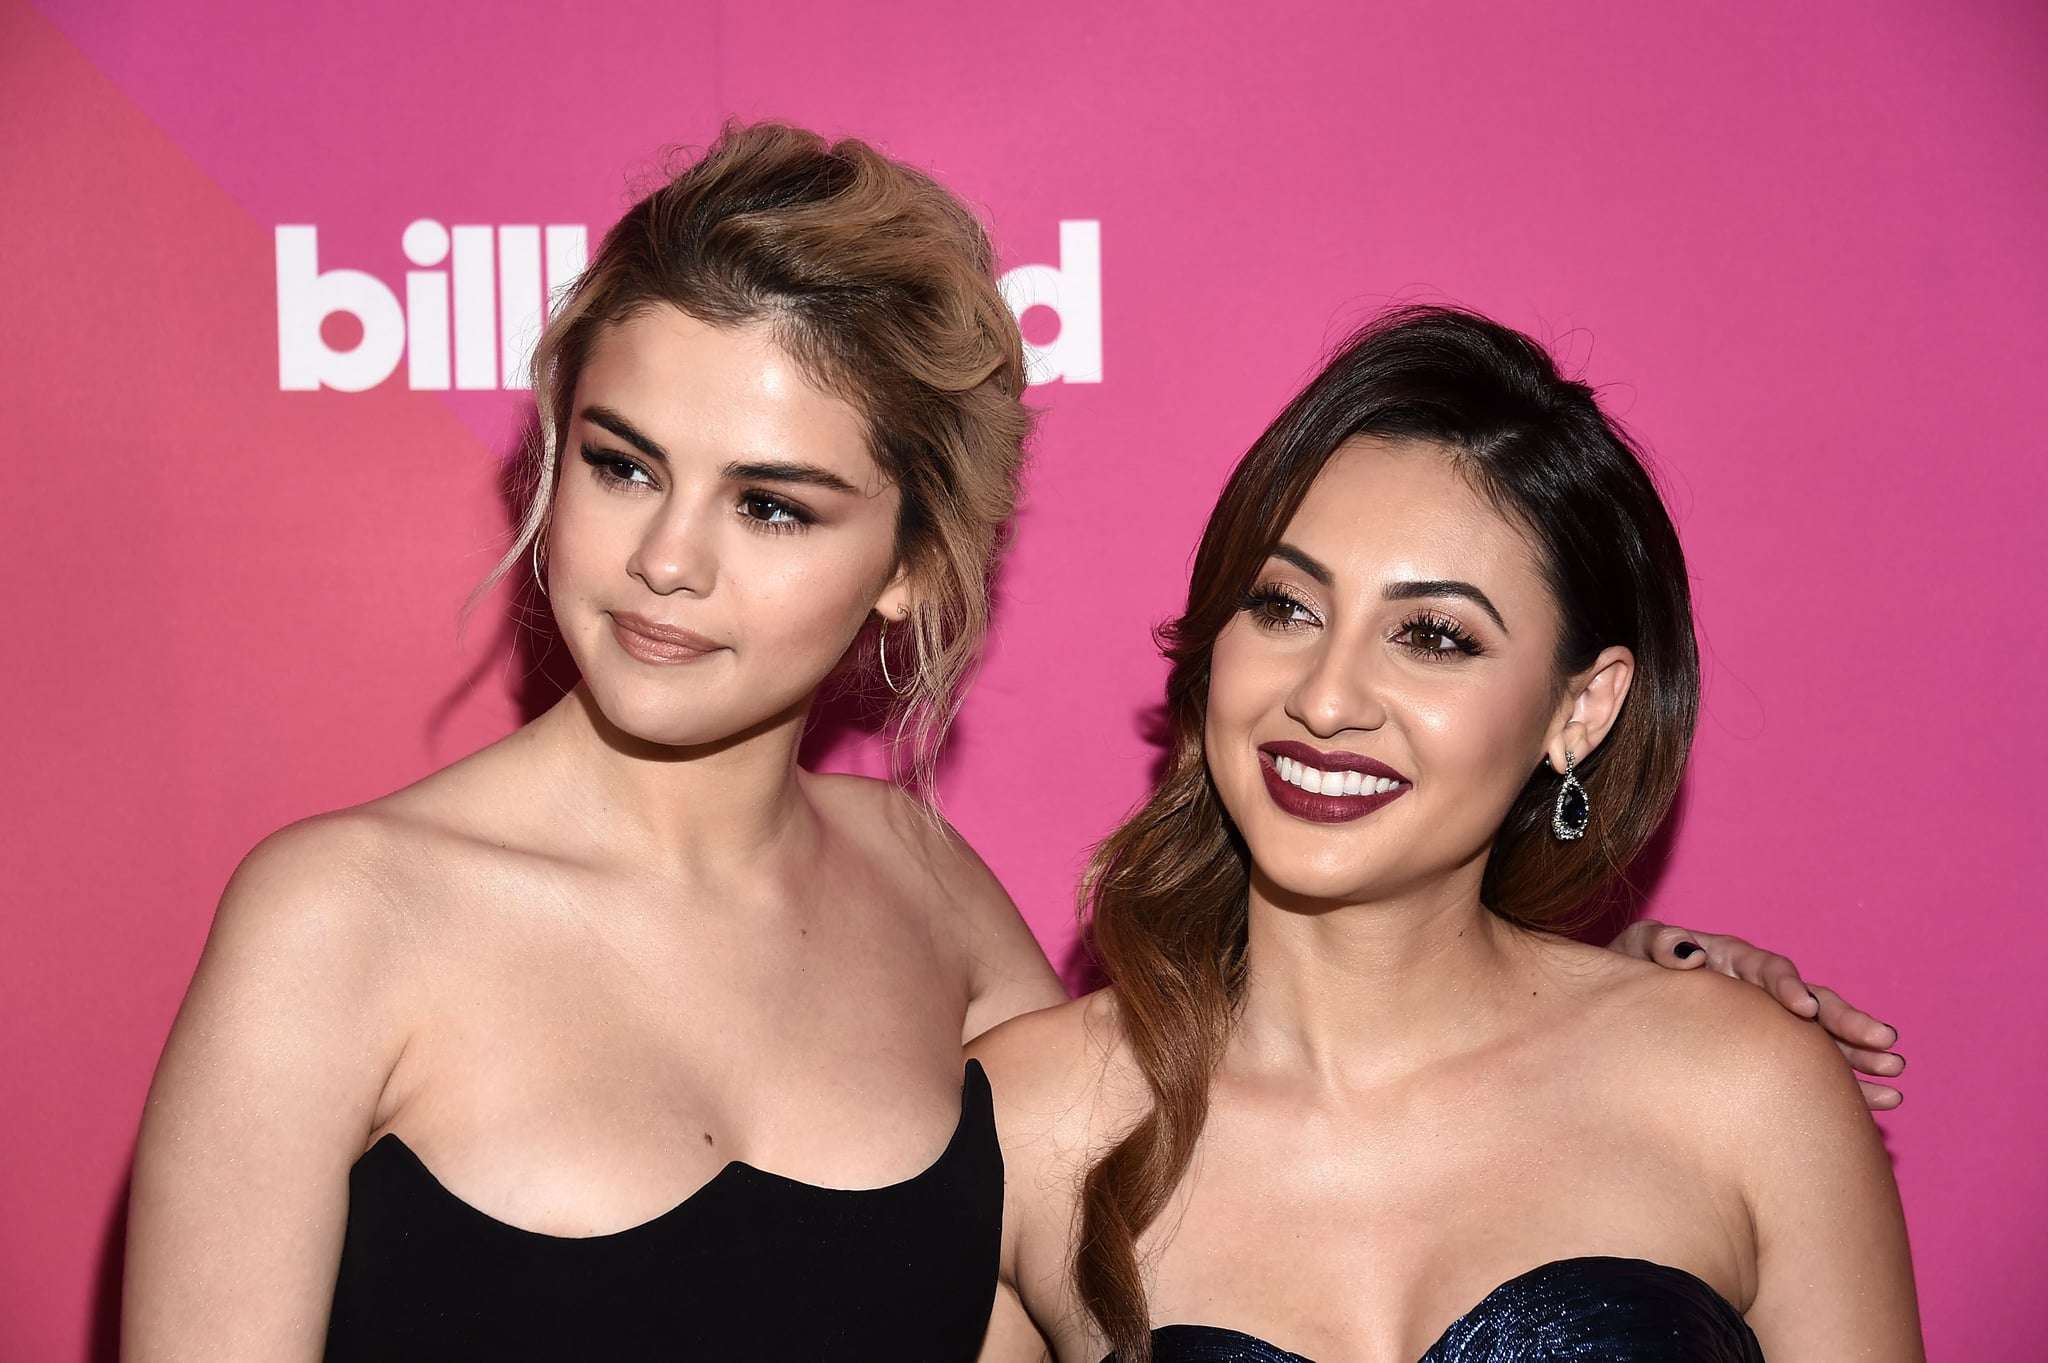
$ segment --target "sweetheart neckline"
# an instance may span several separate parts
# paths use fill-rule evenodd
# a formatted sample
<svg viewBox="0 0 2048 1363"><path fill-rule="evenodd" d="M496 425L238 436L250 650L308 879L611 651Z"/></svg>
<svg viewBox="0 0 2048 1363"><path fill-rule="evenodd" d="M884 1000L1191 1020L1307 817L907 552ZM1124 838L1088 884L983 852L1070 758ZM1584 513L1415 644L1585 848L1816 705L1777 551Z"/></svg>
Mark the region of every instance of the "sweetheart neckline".
<svg viewBox="0 0 2048 1363"><path fill-rule="evenodd" d="M1577 1265L1619 1263L1644 1267L1692 1281L1747 1329L1741 1313L1711 1285L1688 1270L1633 1256L1583 1255L1553 1260L1537 1265L1498 1284L1446 1326L1425 1350L1415 1363L1430 1363L1431 1358L1459 1328L1496 1298L1523 1281L1558 1269ZM1153 1328L1154 1340L1171 1331L1192 1331L1229 1336L1258 1345L1277 1354L1287 1363L1316 1363L1305 1356L1291 1352L1257 1336L1227 1327L1185 1322L1178 1322ZM1102 1363L1116 1363L1111 1354Z"/></svg>
<svg viewBox="0 0 2048 1363"><path fill-rule="evenodd" d="M451 1190L396 1132L387 1132L358 1157L350 1172L359 1169L380 1150L391 1148L447 1202L485 1223L531 1239L572 1243L610 1242L651 1230L685 1213L709 1192L732 1177L749 1175L776 1184L830 1198L883 1194L904 1190L932 1176L953 1157L966 1134L970 1119L975 1078L979 1076L984 1091L988 1084L979 1060L968 1059L964 1066L960 1112L945 1146L928 1165L905 1178L884 1184L856 1189L813 1184L736 1159L728 1160L706 1181L665 1210L645 1220L617 1229L586 1236L553 1234L508 1222L484 1211Z"/></svg>

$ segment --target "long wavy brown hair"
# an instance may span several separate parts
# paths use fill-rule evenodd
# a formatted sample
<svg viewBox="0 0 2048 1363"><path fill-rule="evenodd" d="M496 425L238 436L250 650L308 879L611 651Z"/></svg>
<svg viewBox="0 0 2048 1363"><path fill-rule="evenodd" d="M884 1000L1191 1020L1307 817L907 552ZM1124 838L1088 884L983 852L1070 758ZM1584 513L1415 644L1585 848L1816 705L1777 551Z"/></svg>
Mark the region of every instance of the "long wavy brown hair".
<svg viewBox="0 0 2048 1363"><path fill-rule="evenodd" d="M887 632L883 642L908 686L889 695L900 772L928 791L933 763L989 629L991 582L1017 503L1031 414L1026 405L1022 334L998 289L991 239L963 203L925 173L854 138L832 142L806 129L769 122L727 125L708 149L677 161L668 177L610 228L589 266L566 292L534 351L531 380L540 419L522 471L528 499L513 543L480 592L524 565L546 533L576 385L597 338L612 325L664 304L718 327L763 323L813 382L851 402L866 420L871 454L901 494L895 549L918 583L920 599L905 628ZM879 694L878 640L865 631L850 651Z"/></svg>
<svg viewBox="0 0 2048 1363"><path fill-rule="evenodd" d="M1481 885L1484 905L1514 923L1555 931L1575 927L1658 829L1680 784L1697 715L1699 674L1686 567L1676 533L1637 446L1599 407L1590 387L1565 378L1534 340L1466 310L1410 306L1381 315L1352 336L1278 416L1234 470L1208 522L1193 567L1185 612L1158 631L1171 668L1165 697L1171 749L1154 794L1096 850L1081 888L1096 957L1113 990L1118 1025L1151 1094L1150 1110L1085 1173L1074 1287L1122 1363L1150 1363L1150 1321L1138 1243L1184 1178L1207 1115L1211 1079L1228 1039L1245 987L1249 858L1209 779L1203 741L1212 651L1319 472L1344 442L1360 436L1427 440L1443 448L1502 511L1530 533L1563 620L1556 665L1560 680L1588 666L1605 646L1626 645L1636 656L1635 682L1615 727L1578 768L1594 818L1582 841L1557 842L1548 828L1557 779L1534 771L1495 838Z"/></svg>

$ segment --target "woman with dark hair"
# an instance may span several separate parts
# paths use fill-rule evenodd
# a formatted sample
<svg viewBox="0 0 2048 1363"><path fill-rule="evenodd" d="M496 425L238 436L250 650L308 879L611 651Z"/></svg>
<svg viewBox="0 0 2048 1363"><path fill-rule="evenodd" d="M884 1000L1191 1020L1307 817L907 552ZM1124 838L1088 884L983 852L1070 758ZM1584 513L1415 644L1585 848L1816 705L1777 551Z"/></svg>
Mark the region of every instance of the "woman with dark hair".
<svg viewBox="0 0 2048 1363"><path fill-rule="evenodd" d="M1164 628L1173 750L1157 791L1096 853L1085 887L1105 991L1001 1027L973 1047L991 1073L1008 1169L1004 1275L1063 1363L1272 1363L1596 1358L1711 1363L1829 1357L1912 1360L1922 1356L1904 1226L1888 1163L1851 1076L1822 1033L1726 980L1675 975L1559 935L1581 924L1663 820L1685 767L1700 687L1686 568L1676 534L1635 447L1529 338L1461 310L1411 307L1371 323L1289 405L1239 465L1207 524L1182 617Z"/></svg>
<svg viewBox="0 0 2048 1363"><path fill-rule="evenodd" d="M970 1360L982 1344L995 1297L1003 1175L986 1082L962 1042L1065 993L999 884L927 806L890 783L803 771L798 746L819 690L850 671L889 696L911 786L928 773L989 624L989 581L1015 505L1027 420L1021 338L996 286L990 242L970 212L928 177L861 144L766 124L733 129L615 225L540 340L532 379L541 415L529 504L502 571L532 572L581 679L562 701L511 736L387 798L288 828L257 847L232 879L153 1084L136 1157L123 1344L135 1360L645 1358ZM1724 938L1707 954L1806 1007L1789 964ZM1643 929L1630 944L1675 966L1675 937ZM1872 1024L1828 996L1833 1023L1854 1041Z"/></svg>

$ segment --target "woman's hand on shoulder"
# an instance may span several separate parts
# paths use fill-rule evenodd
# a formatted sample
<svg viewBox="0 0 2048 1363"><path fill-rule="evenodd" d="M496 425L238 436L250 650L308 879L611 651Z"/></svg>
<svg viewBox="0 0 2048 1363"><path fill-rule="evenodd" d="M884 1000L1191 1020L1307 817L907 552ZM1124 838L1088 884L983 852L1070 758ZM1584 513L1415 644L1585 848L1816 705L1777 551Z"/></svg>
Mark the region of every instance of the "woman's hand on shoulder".
<svg viewBox="0 0 2048 1363"><path fill-rule="evenodd" d="M381 867L389 860L378 816L350 812L296 824L260 844L234 873L153 1080L138 1142L128 1232L123 1334L125 1359L287 1360L320 1358L346 1215L348 1173L376 1122L377 1103L404 1039L388 995L403 930Z"/></svg>
<svg viewBox="0 0 2048 1363"><path fill-rule="evenodd" d="M1904 1071L1905 1059L1894 1051L1899 1039L1896 1029L1851 1005L1830 987L1807 983L1792 960L1732 935L1701 932L1642 919L1628 926L1610 945L1611 949L1675 970L1708 969L1758 987L1796 1017L1817 1020L1855 1070L1873 1078L1894 1079ZM1889 1084L1858 1080L1867 1107L1880 1111L1899 1107L1904 1095Z"/></svg>

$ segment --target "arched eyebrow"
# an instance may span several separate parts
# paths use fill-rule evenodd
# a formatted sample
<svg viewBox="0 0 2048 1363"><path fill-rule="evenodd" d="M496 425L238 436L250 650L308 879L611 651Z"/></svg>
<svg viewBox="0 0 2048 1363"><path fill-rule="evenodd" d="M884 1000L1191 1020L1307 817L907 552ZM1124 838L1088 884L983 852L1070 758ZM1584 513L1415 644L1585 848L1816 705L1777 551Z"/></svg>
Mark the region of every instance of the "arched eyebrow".
<svg viewBox="0 0 2048 1363"><path fill-rule="evenodd" d="M602 428L666 468L669 462L668 454L660 444L642 432L619 413L607 407L592 405L583 409L580 414L581 419Z"/></svg>
<svg viewBox="0 0 2048 1363"><path fill-rule="evenodd" d="M722 473L728 482L774 482L815 487L856 495L859 490L843 478L819 466L789 461L727 463Z"/></svg>
<svg viewBox="0 0 2048 1363"><path fill-rule="evenodd" d="M1500 612L1482 590L1472 584L1456 580L1414 580L1389 583L1382 594L1389 601L1441 598L1466 599L1481 608L1505 634L1509 632Z"/></svg>
<svg viewBox="0 0 2048 1363"><path fill-rule="evenodd" d="M848 493L857 493L858 489L842 477L822 467L797 461L768 460L728 463L721 472L728 482L774 482L815 487ZM613 409L592 404L581 411L581 418L607 431L665 469L670 465L669 455L661 445Z"/></svg>
<svg viewBox="0 0 2048 1363"><path fill-rule="evenodd" d="M1481 608L1505 634L1509 632L1501 613L1487 595L1475 585L1460 580L1436 579L1403 581L1387 584L1383 594L1387 601L1446 598L1467 600ZM1272 555L1298 568L1321 586L1330 587L1334 582L1334 574L1326 565L1297 547L1283 542L1273 549Z"/></svg>
<svg viewBox="0 0 2048 1363"><path fill-rule="evenodd" d="M1321 586L1328 587L1334 583L1334 576L1330 569L1312 556L1295 546L1282 542L1272 550L1272 557L1278 558L1298 568Z"/></svg>

